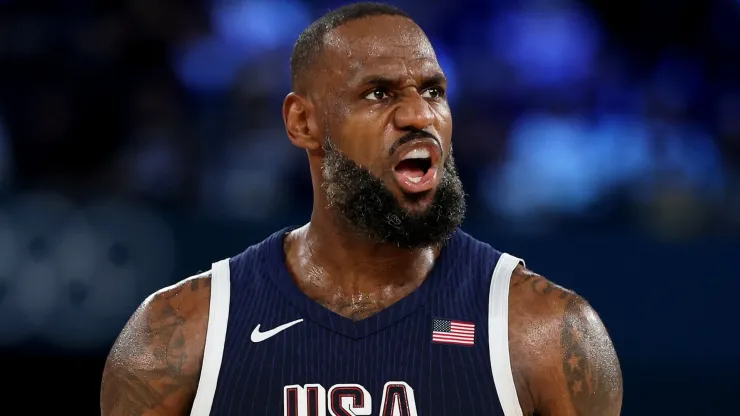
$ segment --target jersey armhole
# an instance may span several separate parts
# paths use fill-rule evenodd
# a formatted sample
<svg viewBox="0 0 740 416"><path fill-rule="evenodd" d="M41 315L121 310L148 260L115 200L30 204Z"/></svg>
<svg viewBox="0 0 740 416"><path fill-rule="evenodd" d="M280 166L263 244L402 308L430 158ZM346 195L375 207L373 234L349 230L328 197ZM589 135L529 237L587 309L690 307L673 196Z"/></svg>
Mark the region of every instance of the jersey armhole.
<svg viewBox="0 0 740 416"><path fill-rule="evenodd" d="M509 300L510 282L513 271L520 263L524 265L524 261L508 254L503 253L499 259L492 274L489 294L488 319L489 349L492 373L497 394L505 416L523 416L515 386L511 364L508 332Z"/></svg>
<svg viewBox="0 0 740 416"><path fill-rule="evenodd" d="M211 290L209 312L203 360L199 382L190 416L206 416L210 414L216 390L223 354L228 322L230 299L230 271L229 258L212 264L211 272Z"/></svg>

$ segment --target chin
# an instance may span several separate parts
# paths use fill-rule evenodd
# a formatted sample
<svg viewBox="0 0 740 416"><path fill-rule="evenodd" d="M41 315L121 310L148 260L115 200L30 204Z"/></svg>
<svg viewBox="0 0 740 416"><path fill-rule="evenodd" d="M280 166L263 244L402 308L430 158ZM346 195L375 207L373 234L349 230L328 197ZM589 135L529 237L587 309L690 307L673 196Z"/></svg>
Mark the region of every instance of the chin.
<svg viewBox="0 0 740 416"><path fill-rule="evenodd" d="M398 202L403 208L412 213L420 213L429 209L434 201L434 199L436 188L428 191L413 193L409 193L398 190L396 197Z"/></svg>

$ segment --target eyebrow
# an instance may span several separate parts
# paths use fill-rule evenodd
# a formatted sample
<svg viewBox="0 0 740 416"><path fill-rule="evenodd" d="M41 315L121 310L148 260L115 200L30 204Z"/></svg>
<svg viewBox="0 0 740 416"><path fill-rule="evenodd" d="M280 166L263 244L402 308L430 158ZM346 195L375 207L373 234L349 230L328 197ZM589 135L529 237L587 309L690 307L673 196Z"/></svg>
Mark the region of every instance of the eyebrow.
<svg viewBox="0 0 740 416"><path fill-rule="evenodd" d="M389 88L397 86L402 82L399 78L392 78L381 76L374 75L363 78L359 84L363 86L384 87ZM422 89L432 86L441 85L445 84L447 80L443 73L436 73L430 76L424 77L421 86Z"/></svg>

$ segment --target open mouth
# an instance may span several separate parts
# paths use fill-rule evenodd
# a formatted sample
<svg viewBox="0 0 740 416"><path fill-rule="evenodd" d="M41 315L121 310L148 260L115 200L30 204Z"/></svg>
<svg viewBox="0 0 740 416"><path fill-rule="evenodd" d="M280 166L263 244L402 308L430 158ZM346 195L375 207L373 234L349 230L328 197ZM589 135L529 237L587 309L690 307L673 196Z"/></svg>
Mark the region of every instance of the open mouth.
<svg viewBox="0 0 740 416"><path fill-rule="evenodd" d="M413 183L419 183L432 166L432 159L429 150L423 148L419 148L411 151L396 165L394 169L397 173L402 175Z"/></svg>
<svg viewBox="0 0 740 416"><path fill-rule="evenodd" d="M417 147L404 154L402 158L394 168L394 172L401 188L405 193L416 194L428 191L435 187L437 176L437 168L434 163L436 155L433 149L426 147Z"/></svg>

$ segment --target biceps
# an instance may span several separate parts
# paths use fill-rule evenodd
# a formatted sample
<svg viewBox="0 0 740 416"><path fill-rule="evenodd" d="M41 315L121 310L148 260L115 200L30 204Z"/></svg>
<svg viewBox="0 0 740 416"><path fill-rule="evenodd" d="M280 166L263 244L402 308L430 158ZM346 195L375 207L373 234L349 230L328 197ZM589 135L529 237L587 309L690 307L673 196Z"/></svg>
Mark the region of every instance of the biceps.
<svg viewBox="0 0 740 416"><path fill-rule="evenodd" d="M122 370L114 371L105 370L101 390L101 414L104 416L117 416L122 415L145 414L156 407L159 401L158 394L152 387L138 379L134 374L128 374Z"/></svg>
<svg viewBox="0 0 740 416"><path fill-rule="evenodd" d="M101 412L102 416L144 415L149 416L173 416L185 415L191 406L194 389L189 379L181 379L165 370L134 371L125 368L105 369L101 391Z"/></svg>
<svg viewBox="0 0 740 416"><path fill-rule="evenodd" d="M158 314L155 320L145 313L137 312L125 327L112 349L107 360L101 387L101 409L103 416L144 415L154 416L163 415L185 415L192 404L200 368L196 359L187 353L182 328L178 320L167 315Z"/></svg>
<svg viewBox="0 0 740 416"><path fill-rule="evenodd" d="M567 391L567 396L575 415L584 416L604 416L619 415L622 399L622 376L617 356L609 336L602 322L591 308L583 302L578 302L577 309L566 315L561 335L563 388Z"/></svg>

